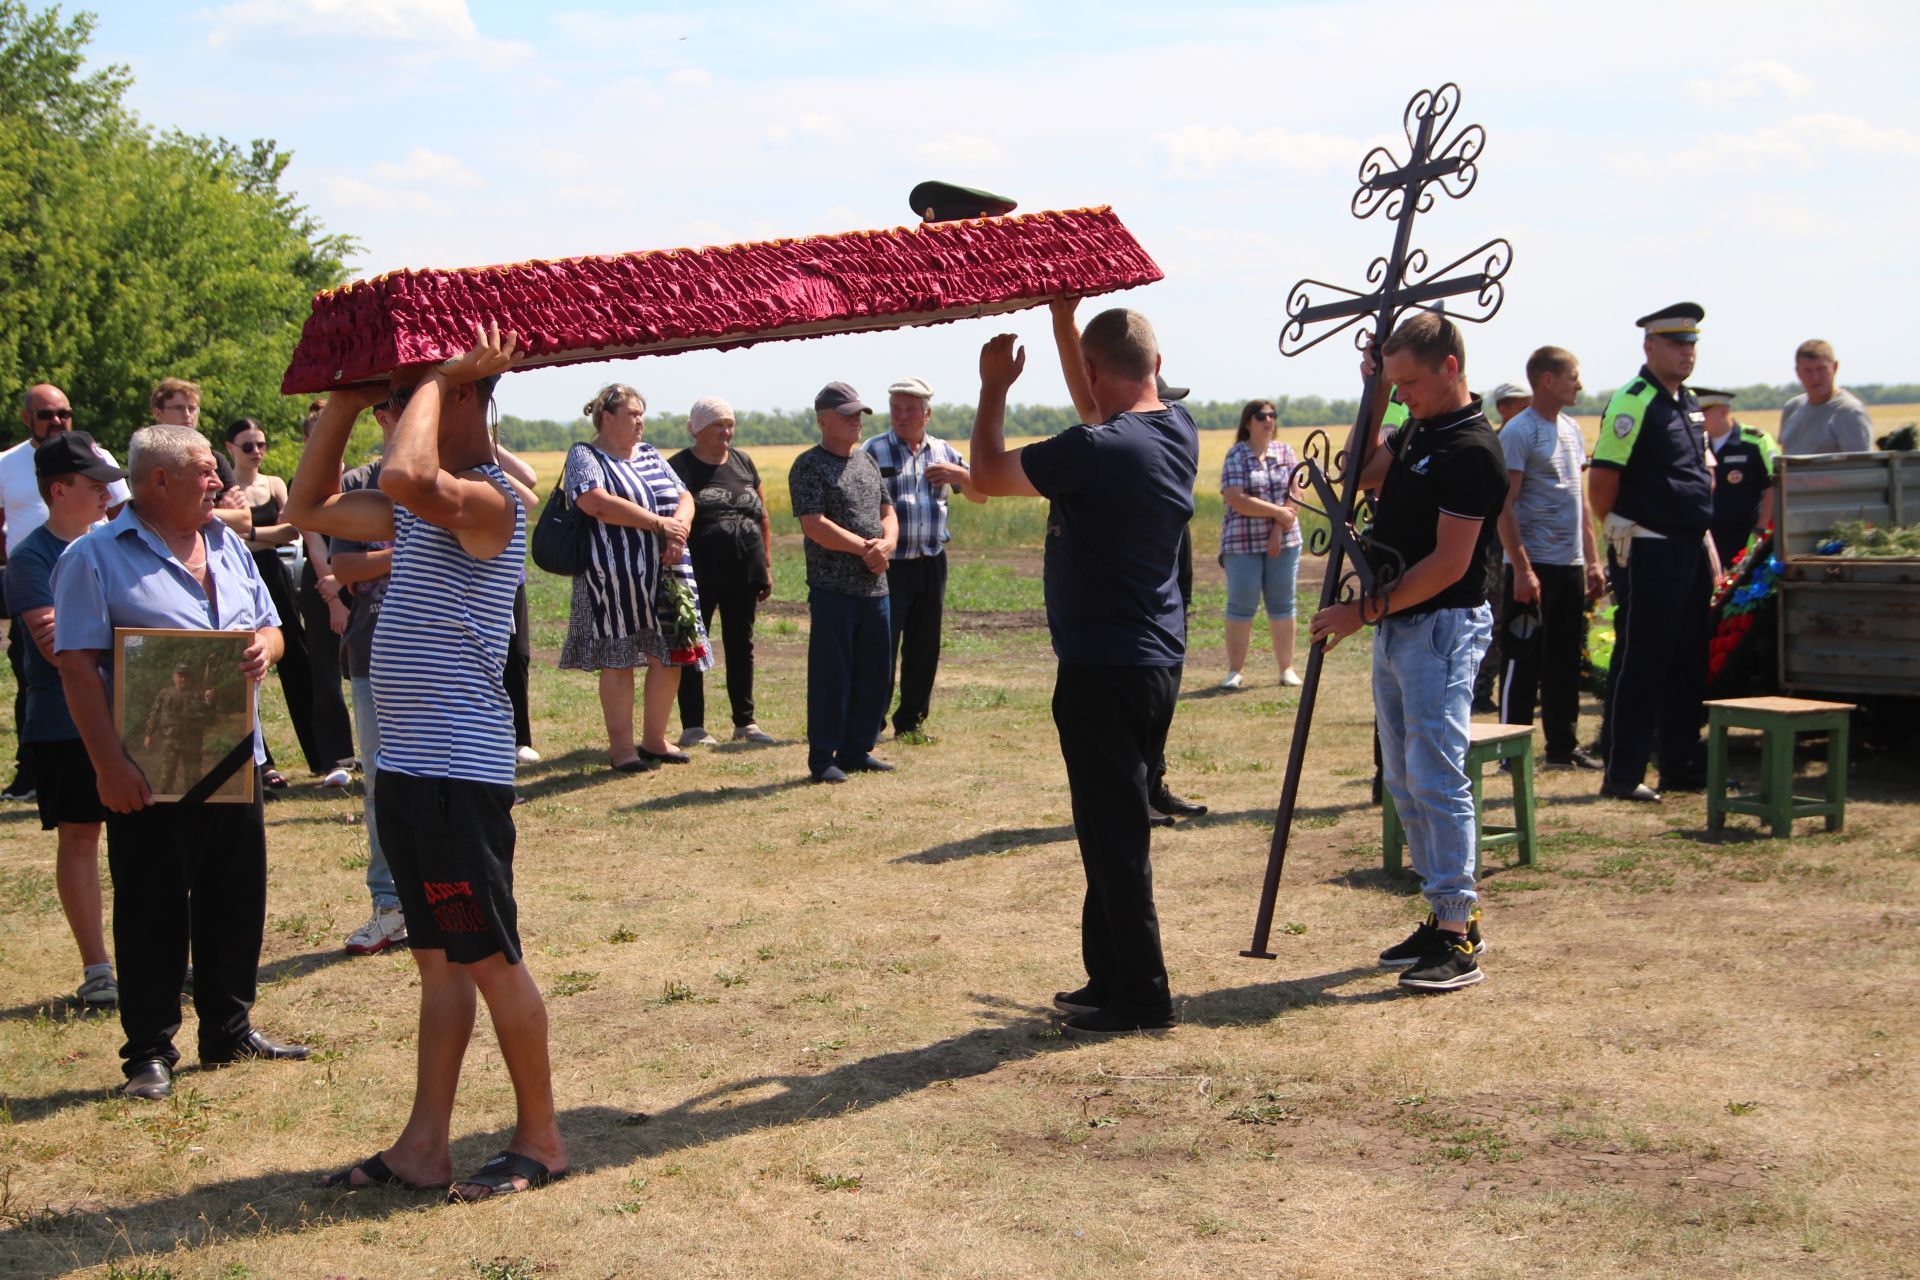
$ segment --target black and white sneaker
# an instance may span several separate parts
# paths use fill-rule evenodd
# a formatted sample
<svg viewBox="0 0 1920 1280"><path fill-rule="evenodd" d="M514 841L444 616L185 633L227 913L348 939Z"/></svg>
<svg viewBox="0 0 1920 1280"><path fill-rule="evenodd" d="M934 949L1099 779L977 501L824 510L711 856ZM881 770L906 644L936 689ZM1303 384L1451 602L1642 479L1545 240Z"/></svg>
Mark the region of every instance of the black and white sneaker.
<svg viewBox="0 0 1920 1280"><path fill-rule="evenodd" d="M1480 983L1485 975L1478 965L1472 940L1466 935L1455 934L1435 928L1436 935L1428 952L1400 976L1397 984L1402 988L1421 991L1449 991Z"/></svg>
<svg viewBox="0 0 1920 1280"><path fill-rule="evenodd" d="M1436 916L1430 912L1413 933L1401 942L1379 954L1378 963L1382 968L1403 968L1415 964L1433 947L1446 938L1445 932L1439 929ZM1478 956L1487 949L1480 930L1481 911L1476 907L1471 914L1467 936L1473 946L1473 955Z"/></svg>

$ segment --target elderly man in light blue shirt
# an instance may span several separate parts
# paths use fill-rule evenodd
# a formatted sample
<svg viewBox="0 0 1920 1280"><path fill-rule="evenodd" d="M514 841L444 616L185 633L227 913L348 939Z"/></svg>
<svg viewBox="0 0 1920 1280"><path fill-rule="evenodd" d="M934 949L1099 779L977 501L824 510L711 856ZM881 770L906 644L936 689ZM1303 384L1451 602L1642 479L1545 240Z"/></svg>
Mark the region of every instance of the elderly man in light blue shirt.
<svg viewBox="0 0 1920 1280"><path fill-rule="evenodd" d="M128 1097L155 1099L169 1097L181 1016L180 993L192 951L200 1064L211 1068L246 1058L305 1059L307 1048L273 1042L250 1025L265 916L266 864L263 816L257 793L252 803L155 802L153 789L115 731L111 708L113 642L116 628L168 628L252 633L239 667L255 686L283 650L279 621L246 545L211 513L222 488L210 448L197 431L152 425L134 434L128 456L133 498L112 521L73 542L54 568L55 651L70 712L96 772L101 800L107 809L108 865L114 888L113 934L121 964L120 1013L127 1039L121 1050ZM257 731L252 752L254 764L264 757Z"/></svg>

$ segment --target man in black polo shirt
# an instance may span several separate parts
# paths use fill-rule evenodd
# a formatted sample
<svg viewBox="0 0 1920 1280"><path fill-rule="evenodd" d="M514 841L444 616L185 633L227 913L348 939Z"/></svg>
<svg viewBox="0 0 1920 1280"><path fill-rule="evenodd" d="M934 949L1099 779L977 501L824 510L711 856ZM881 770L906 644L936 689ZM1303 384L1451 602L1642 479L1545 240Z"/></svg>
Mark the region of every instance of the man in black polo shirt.
<svg viewBox="0 0 1920 1280"><path fill-rule="evenodd" d="M1486 592L1489 559L1495 554L1497 521L1509 484L1501 444L1464 380L1464 346L1457 327L1444 317L1420 311L1399 324L1381 349L1382 371L1410 412L1408 425L1376 441L1359 476L1359 488L1380 490L1370 538L1398 553L1405 572L1386 585L1386 596L1334 605L1315 614L1309 626L1313 641L1330 647L1368 621L1374 623L1373 688L1384 785L1397 808L1430 913L1412 935L1379 955L1380 965L1404 969L1399 985L1424 992L1453 990L1481 982L1475 805L1465 769L1473 681L1491 638L1492 618ZM1377 575L1389 559L1376 550L1368 559Z"/></svg>
<svg viewBox="0 0 1920 1280"><path fill-rule="evenodd" d="M1644 775L1658 738L1662 790L1699 790L1705 785L1700 736L1711 632L1711 596L1718 569L1708 532L1714 515L1713 458L1705 434L1705 415L1685 380L1693 371L1703 307L1683 302L1640 318L1646 362L1635 379L1615 393L1606 407L1589 472L1589 509L1602 523L1618 610L1606 711L1606 766L1601 795L1654 803L1661 795L1644 784Z"/></svg>
<svg viewBox="0 0 1920 1280"><path fill-rule="evenodd" d="M974 484L984 495L1041 496L1051 500L1043 573L1048 620L1058 666L1053 705L1087 885L1081 925L1087 985L1054 997L1071 1033L1113 1034L1169 1027L1174 1021L1152 892L1148 785L1174 709L1186 629L1176 570L1181 533L1193 515L1198 433L1183 406L1163 403L1156 391L1159 349L1146 317L1121 308L1103 312L1080 335L1074 322L1075 299L1053 304L1054 337L1081 424L1039 443L1008 451L1003 438L1007 392L1025 365L1011 333L990 340L981 353L982 387L971 442Z"/></svg>

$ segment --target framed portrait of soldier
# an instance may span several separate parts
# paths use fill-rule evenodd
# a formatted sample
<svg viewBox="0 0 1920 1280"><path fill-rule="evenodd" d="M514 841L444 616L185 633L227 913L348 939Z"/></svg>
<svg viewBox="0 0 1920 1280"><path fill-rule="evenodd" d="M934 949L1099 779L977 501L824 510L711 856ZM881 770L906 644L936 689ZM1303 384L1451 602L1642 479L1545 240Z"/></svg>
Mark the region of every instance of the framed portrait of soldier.
<svg viewBox="0 0 1920 1280"><path fill-rule="evenodd" d="M255 637L253 632L116 628L114 646L114 723L129 756L143 771L155 802L250 803L254 798L253 746L256 708L253 685L239 667Z"/></svg>

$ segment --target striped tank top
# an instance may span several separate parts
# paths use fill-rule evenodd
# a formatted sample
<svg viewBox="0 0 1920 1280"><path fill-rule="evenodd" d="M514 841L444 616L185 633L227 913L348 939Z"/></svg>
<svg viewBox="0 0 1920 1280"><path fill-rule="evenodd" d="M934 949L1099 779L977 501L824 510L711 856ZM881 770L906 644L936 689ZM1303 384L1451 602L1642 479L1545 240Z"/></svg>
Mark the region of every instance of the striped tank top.
<svg viewBox="0 0 1920 1280"><path fill-rule="evenodd" d="M370 673L380 740L377 767L394 773L512 786L517 752L512 714L502 679L525 552L525 512L514 500L514 534L504 551L488 561L476 560L460 546L454 534L396 505L392 572L374 632ZM489 463L475 470L513 495L498 467Z"/></svg>

